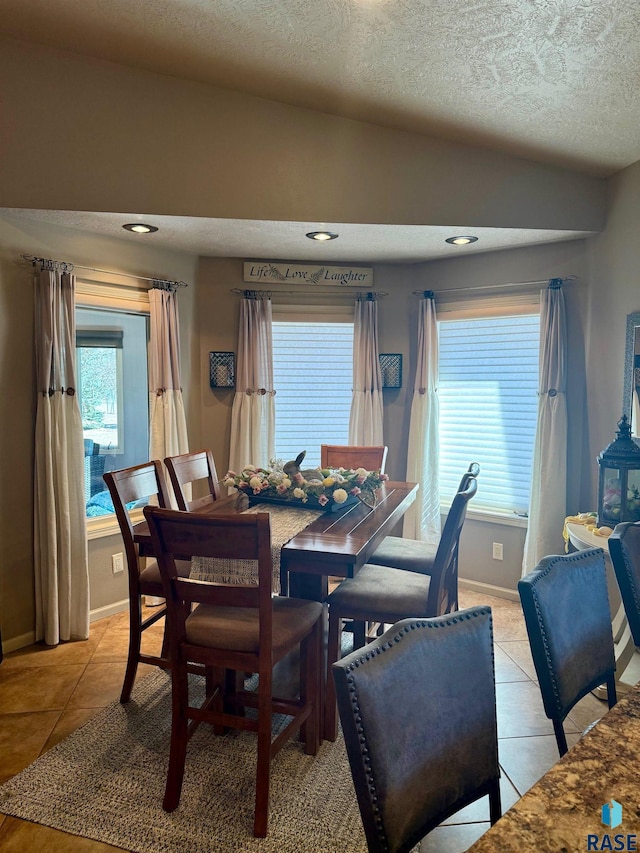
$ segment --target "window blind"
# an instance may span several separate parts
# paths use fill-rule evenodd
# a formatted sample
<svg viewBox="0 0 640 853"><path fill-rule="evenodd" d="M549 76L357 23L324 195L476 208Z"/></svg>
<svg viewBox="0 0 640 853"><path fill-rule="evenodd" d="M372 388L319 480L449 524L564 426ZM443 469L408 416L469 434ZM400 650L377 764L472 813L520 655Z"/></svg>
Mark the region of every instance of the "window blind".
<svg viewBox="0 0 640 853"><path fill-rule="evenodd" d="M320 464L320 443L347 444L349 419L352 395L353 322L328 322L319 318L317 322L273 321L273 352L274 386L276 390L276 457L285 461L292 459L303 450L307 451L304 466L314 467Z"/></svg>
<svg viewBox="0 0 640 853"><path fill-rule="evenodd" d="M440 493L443 502L450 503L463 473L472 461L480 462L481 471L472 508L507 513L524 513L528 511L532 460L537 418L539 341L539 314L499 317L439 322L440 357L439 372L440 436Z"/></svg>

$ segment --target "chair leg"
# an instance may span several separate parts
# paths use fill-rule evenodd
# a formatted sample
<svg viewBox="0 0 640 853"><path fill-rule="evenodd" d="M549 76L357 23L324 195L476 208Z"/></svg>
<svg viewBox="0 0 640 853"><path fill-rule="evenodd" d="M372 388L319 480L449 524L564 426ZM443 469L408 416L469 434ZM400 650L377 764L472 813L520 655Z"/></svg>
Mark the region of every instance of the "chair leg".
<svg viewBox="0 0 640 853"><path fill-rule="evenodd" d="M329 624L327 646L327 663L325 693L324 728L324 739L335 742L337 735L337 710L335 689L331 667L339 658L340 644L340 631L342 619L330 606L329 611Z"/></svg>
<svg viewBox="0 0 640 853"><path fill-rule="evenodd" d="M163 804L163 809L168 812L175 810L179 804L184 774L188 736L188 678L186 661L175 664L172 668L172 713L171 738L169 764Z"/></svg>
<svg viewBox="0 0 640 853"><path fill-rule="evenodd" d="M607 694L608 706L610 710L617 702L617 692L616 687L615 674L611 674L606 682L607 690Z"/></svg>
<svg viewBox="0 0 640 853"><path fill-rule="evenodd" d="M311 704L311 712L302 727L301 736L305 746L305 754L316 755L320 744L320 730L322 722L321 711L321 680L324 669L322 658L322 620L319 619L310 634L301 645L300 666L300 700L302 705Z"/></svg>
<svg viewBox="0 0 640 853"><path fill-rule="evenodd" d="M129 641L128 656L124 680L119 702L123 704L129 701L137 671L141 645L141 636L142 632L141 623L141 602L139 596L130 601L129 632Z"/></svg>
<svg viewBox="0 0 640 853"><path fill-rule="evenodd" d="M568 751L568 747L562 721L561 720L553 719L553 725L560 756L561 758Z"/></svg>
<svg viewBox="0 0 640 853"><path fill-rule="evenodd" d="M268 685L262 685L264 673L259 673L258 732L256 786L254 823L254 837L266 837L268 825L269 791L270 777L272 704L270 676L267 676Z"/></svg>
<svg viewBox="0 0 640 853"><path fill-rule="evenodd" d="M499 780L497 778L492 785L489 794L490 822L493 825L499 820L502 815L501 796Z"/></svg>

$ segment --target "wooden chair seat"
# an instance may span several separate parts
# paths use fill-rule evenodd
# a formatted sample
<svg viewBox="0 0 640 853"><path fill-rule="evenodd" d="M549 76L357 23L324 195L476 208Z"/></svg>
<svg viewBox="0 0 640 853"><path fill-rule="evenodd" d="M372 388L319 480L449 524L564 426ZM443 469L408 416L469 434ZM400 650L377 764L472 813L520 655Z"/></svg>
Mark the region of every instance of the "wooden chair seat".
<svg viewBox="0 0 640 853"><path fill-rule="evenodd" d="M256 608L247 608L216 606L201 604L195 610L185 621L185 651L189 654L189 644L201 647L224 649L232 652L247 653L257 655L260 649L260 617ZM281 659L289 649L298 644L310 632L318 618L319 609L316 602L275 596L273 600L272 644L273 654L276 659ZM195 648L193 653L197 656L198 652Z"/></svg>

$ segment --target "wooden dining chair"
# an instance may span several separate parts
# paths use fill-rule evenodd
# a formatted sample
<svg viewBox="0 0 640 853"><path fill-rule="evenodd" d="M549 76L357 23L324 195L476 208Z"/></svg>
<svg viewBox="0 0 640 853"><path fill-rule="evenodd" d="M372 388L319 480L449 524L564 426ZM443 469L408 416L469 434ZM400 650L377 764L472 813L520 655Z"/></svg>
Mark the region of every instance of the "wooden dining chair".
<svg viewBox="0 0 640 853"><path fill-rule="evenodd" d="M321 468L336 468L355 469L361 467L369 471L375 470L384 473L388 448L384 446L361 446L331 445L321 444Z"/></svg>
<svg viewBox="0 0 640 853"><path fill-rule="evenodd" d="M430 574L411 572L386 566L367 564L352 578L345 579L328 597L329 617L327 659L328 667L325 712L325 738L335 740L337 728L335 695L330 674L332 664L340 657L340 643L343 620L366 623L392 624L404 618L440 616L454 611L457 606L457 548L469 501L477 492L476 478L469 478L466 489L456 494L447 518ZM361 642L362 632L354 631L354 643Z"/></svg>
<svg viewBox="0 0 640 853"><path fill-rule="evenodd" d="M165 605L154 607L152 614L143 619L142 600L143 595L159 598L163 597L163 588L157 561L139 557L138 545L134 541L134 533L129 509L143 500L155 498L162 507L170 507L170 494L160 462L156 460L124 469L105 473L103 478L109 490L125 548L128 575L129 597L129 644L126 671L120 698L121 703L129 701L139 662L164 668L168 667L166 628L161 654L157 656L141 653L142 633L165 615ZM191 565L189 561L181 561L177 567L182 576L188 577Z"/></svg>
<svg viewBox="0 0 640 853"><path fill-rule="evenodd" d="M491 612L487 606L467 609L447 618L408 619L398 622L364 651L359 649L331 666L345 744L369 853L410 853L427 833L462 808L488 795L488 817L493 825L501 816L499 777L495 680Z"/></svg>
<svg viewBox="0 0 640 853"><path fill-rule="evenodd" d="M170 667L172 680L172 719L170 754L163 808L172 812L179 804L185 765L188 738L200 722L258 733L254 835L261 838L267 835L270 768L271 759L290 736L300 730L307 754L316 754L320 740L321 672L323 608L322 603L272 595L273 573L269 514L203 515L150 507L144 508L158 560L167 604ZM175 556L186 551L194 556L227 560L258 560L258 585L219 584L183 579L177 571ZM298 698L294 699L275 698L272 691L273 666L296 648L300 650ZM200 707L192 707L189 701L188 663L192 661L207 667L206 698ZM235 690L235 679L219 677L230 671L258 673L257 691ZM272 741L272 715L278 713L292 718ZM245 707L257 708L257 718L242 715L239 711Z"/></svg>
<svg viewBox="0 0 640 853"><path fill-rule="evenodd" d="M617 525L608 540L608 546L613 566L630 630L635 646L640 647L640 522L626 522Z"/></svg>
<svg viewBox="0 0 640 853"><path fill-rule="evenodd" d="M604 553L602 549L590 549L571 554L545 557L535 568L517 583L531 650L546 715L552 721L560 756L564 755L568 748L562 721L580 699L600 684L606 683L609 709L616 704L614 644L607 587Z"/></svg>
<svg viewBox="0 0 640 853"><path fill-rule="evenodd" d="M203 449L164 459L175 496L178 508L185 511L198 509L212 503L220 497L220 487L212 452L208 449ZM206 481L207 492L204 496L193 499L186 492L184 487L199 481Z"/></svg>
<svg viewBox="0 0 640 853"><path fill-rule="evenodd" d="M369 559L368 563L388 566L399 569L424 574L431 574L433 564L437 551L437 545L409 538L393 536L386 536L374 553ZM472 462L460 480L457 492L463 492L472 478L477 479L480 473L480 465L476 462ZM455 570L457 575L458 551L458 545L454 558L456 566ZM458 609L457 596L452 609Z"/></svg>

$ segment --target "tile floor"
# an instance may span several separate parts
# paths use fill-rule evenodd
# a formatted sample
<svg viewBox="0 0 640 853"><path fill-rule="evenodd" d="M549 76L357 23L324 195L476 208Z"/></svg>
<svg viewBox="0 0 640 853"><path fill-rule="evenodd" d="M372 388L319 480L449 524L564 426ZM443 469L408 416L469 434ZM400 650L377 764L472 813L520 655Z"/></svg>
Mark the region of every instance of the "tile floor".
<svg viewBox="0 0 640 853"><path fill-rule="evenodd" d="M128 618L125 612L92 624L90 640L49 648L37 645L6 655L0 667L0 783L7 780L119 696L126 660L128 637ZM481 603L492 604L496 658L499 753L502 770L502 801L505 812L558 758L552 727L544 715L519 604L460 589L461 608ZM105 844L78 837L0 814L0 849L5 853L25 853L40 849L50 853L96 853L118 849ZM462 853L489 827L486 798L460 812L430 834L421 844L420 853ZM588 695L576 707L566 722L569 745L574 744L583 728L606 712L606 704ZM150 627L144 640L147 651L160 648L162 624ZM145 675L152 669L141 665L138 678Z"/></svg>

